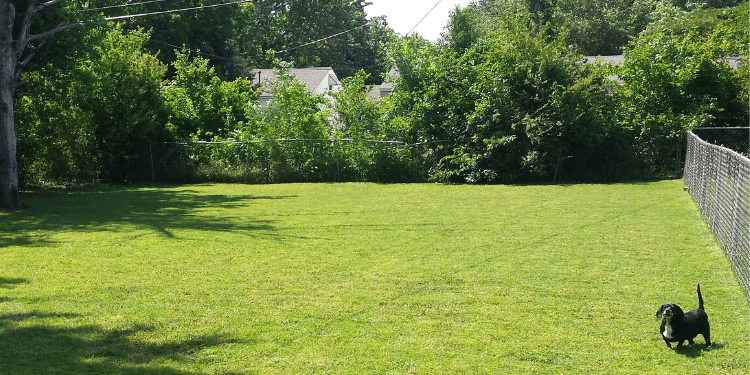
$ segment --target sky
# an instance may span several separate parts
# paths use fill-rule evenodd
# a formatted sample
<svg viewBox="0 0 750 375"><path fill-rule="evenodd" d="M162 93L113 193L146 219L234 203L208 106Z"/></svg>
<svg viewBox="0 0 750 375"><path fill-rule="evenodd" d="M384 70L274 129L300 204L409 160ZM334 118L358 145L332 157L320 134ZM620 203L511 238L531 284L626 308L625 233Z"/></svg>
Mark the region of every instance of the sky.
<svg viewBox="0 0 750 375"><path fill-rule="evenodd" d="M387 22L389 27L399 34L404 35L410 31L419 22L420 25L413 31L426 39L434 42L439 38L442 31L448 20L449 14L457 5L464 7L470 3L470 0L439 0L415 0L369 0L372 4L365 8L368 18L383 15L387 16ZM420 24L419 21L434 7L437 2L438 4Z"/></svg>

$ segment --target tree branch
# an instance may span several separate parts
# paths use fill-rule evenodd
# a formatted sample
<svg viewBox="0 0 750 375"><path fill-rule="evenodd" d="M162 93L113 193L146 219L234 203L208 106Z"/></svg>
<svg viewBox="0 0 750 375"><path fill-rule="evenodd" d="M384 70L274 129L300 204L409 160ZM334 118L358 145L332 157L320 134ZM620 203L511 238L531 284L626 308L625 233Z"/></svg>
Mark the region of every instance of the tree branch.
<svg viewBox="0 0 750 375"><path fill-rule="evenodd" d="M65 25L61 24L56 27L55 28L43 33L31 35L28 36L27 39L28 42L43 38L47 38L59 32L66 30L83 26L85 22L76 22L78 23L65 24Z"/></svg>
<svg viewBox="0 0 750 375"><path fill-rule="evenodd" d="M23 59L18 62L16 72L16 80L19 80L23 69L30 61L38 50L40 50L52 35L65 30L83 26L84 22L77 22L79 23L67 24L61 23L56 27L44 33L28 36L24 44L37 39L43 39L31 52L26 48L23 49L28 53Z"/></svg>
<svg viewBox="0 0 750 375"><path fill-rule="evenodd" d="M30 34L31 24L36 13L58 3L63 0L50 0L37 6L35 0L30 0L22 22L20 26L19 38L15 41L14 50L17 60L15 76L16 81L20 79L21 72L35 54L40 47L45 44L48 38L59 32L78 27L83 26L84 22L79 22L67 24L63 23L58 24L55 28L39 34ZM30 51L27 50L28 43L40 39L42 40L37 47Z"/></svg>
<svg viewBox="0 0 750 375"><path fill-rule="evenodd" d="M63 0L51 0L41 4L34 8L34 11L37 12L42 10L50 6L54 5L58 3ZM36 3L33 0L29 2L32 3Z"/></svg>

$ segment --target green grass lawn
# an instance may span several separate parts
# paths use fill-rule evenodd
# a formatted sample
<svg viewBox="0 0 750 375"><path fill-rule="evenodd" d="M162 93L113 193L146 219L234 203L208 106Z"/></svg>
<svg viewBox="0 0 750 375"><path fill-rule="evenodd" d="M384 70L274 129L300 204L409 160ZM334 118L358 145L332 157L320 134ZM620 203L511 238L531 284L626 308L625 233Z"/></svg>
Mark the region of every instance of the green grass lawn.
<svg viewBox="0 0 750 375"><path fill-rule="evenodd" d="M106 187L88 190L26 193L23 198L32 209L0 216L0 374L396 374L497 373L520 374L747 374L750 369L748 298L680 180L649 183L554 186L484 186L347 184L199 185L172 187ZM673 301L687 310L697 307L696 284L700 282L712 329L713 348L706 349L701 335L692 348L670 351L659 336L655 313L661 304Z"/></svg>

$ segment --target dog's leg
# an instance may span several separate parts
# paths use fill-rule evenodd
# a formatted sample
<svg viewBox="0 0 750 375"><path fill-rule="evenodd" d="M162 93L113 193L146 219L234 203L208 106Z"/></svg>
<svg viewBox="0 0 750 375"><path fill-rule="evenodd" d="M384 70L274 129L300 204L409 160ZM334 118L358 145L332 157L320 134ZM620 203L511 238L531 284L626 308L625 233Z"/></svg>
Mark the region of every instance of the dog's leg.
<svg viewBox="0 0 750 375"><path fill-rule="evenodd" d="M710 336L710 332L709 334L708 332L703 334L706 343L706 347L712 346L711 345Z"/></svg>
<svg viewBox="0 0 750 375"><path fill-rule="evenodd" d="M694 345L694 340L692 339L688 339L688 342L690 345Z"/></svg>
<svg viewBox="0 0 750 375"><path fill-rule="evenodd" d="M684 342L684 340L679 340L681 341L678 341L677 347L678 349L682 347Z"/></svg>

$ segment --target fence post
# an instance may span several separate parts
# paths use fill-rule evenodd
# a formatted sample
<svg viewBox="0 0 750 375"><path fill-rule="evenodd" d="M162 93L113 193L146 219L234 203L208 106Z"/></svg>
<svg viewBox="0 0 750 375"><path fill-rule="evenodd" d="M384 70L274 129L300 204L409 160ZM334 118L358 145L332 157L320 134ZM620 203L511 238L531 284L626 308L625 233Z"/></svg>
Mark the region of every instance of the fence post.
<svg viewBox="0 0 750 375"><path fill-rule="evenodd" d="M335 150L335 168L336 168L335 172L335 176L334 178L336 182L339 182L340 177L339 172L340 174L339 163L339 143L338 139L333 139L334 146Z"/></svg>
<svg viewBox="0 0 750 375"><path fill-rule="evenodd" d="M150 159L152 172L152 182L155 182L155 171L153 153L152 147L153 143L151 141L149 144Z"/></svg>

